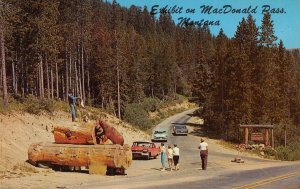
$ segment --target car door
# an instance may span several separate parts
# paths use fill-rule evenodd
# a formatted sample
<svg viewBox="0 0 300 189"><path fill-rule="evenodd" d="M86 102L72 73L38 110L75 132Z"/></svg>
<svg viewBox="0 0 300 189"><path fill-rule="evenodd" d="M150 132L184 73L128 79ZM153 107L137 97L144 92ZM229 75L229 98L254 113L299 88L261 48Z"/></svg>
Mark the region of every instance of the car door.
<svg viewBox="0 0 300 189"><path fill-rule="evenodd" d="M150 146L152 146L153 156L157 156L159 153L159 147L158 149L154 143Z"/></svg>

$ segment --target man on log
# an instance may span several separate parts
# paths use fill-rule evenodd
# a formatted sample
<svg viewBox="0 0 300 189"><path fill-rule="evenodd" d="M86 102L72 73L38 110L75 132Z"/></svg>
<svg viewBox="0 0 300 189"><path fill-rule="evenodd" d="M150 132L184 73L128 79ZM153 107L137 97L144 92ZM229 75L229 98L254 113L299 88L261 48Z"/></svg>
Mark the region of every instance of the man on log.
<svg viewBox="0 0 300 189"><path fill-rule="evenodd" d="M76 97L72 95L71 90L68 95L68 100L71 112L72 118L72 122L75 122L76 120L76 105L77 99L81 99L78 97Z"/></svg>

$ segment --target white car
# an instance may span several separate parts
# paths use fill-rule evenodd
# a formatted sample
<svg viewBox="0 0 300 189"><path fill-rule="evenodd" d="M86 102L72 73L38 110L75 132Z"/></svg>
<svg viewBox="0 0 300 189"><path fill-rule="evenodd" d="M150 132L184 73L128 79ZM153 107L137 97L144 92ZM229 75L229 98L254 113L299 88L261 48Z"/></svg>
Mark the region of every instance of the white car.
<svg viewBox="0 0 300 189"><path fill-rule="evenodd" d="M159 129L155 130L153 134L153 138L152 141L165 141L166 143L167 139L167 131L163 129Z"/></svg>

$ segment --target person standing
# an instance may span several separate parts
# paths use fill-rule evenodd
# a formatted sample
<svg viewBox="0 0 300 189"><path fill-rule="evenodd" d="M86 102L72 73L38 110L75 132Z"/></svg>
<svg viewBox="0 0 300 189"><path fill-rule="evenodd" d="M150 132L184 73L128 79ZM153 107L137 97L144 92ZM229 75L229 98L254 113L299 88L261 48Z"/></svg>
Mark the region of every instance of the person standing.
<svg viewBox="0 0 300 189"><path fill-rule="evenodd" d="M174 156L173 154L173 159L175 167L175 170L179 170L179 154L180 156L179 151L180 151L176 144L174 144L173 152Z"/></svg>
<svg viewBox="0 0 300 189"><path fill-rule="evenodd" d="M161 162L163 169L162 167L162 171L164 171L166 166L165 167L166 157L166 149L164 145L164 143L161 143L160 151L161 157Z"/></svg>
<svg viewBox="0 0 300 189"><path fill-rule="evenodd" d="M168 162L168 163L170 170L171 171L172 171L173 161L173 150L169 144L167 152Z"/></svg>
<svg viewBox="0 0 300 189"><path fill-rule="evenodd" d="M68 96L68 100L71 112L72 118L72 122L75 122L76 118L76 105L77 99L81 99L78 97L73 96L71 92L69 92Z"/></svg>
<svg viewBox="0 0 300 189"><path fill-rule="evenodd" d="M205 170L206 170L207 166L208 150L208 144L203 140L205 139L201 138L201 142L198 148L200 149L200 155L202 162L202 169Z"/></svg>

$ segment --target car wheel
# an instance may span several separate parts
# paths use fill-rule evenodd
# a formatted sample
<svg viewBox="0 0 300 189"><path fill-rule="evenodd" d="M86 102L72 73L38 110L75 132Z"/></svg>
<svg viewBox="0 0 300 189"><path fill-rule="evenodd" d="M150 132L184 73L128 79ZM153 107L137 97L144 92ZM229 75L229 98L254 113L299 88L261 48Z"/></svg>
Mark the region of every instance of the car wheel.
<svg viewBox="0 0 300 189"><path fill-rule="evenodd" d="M147 160L150 160L151 154L150 152L147 157Z"/></svg>

